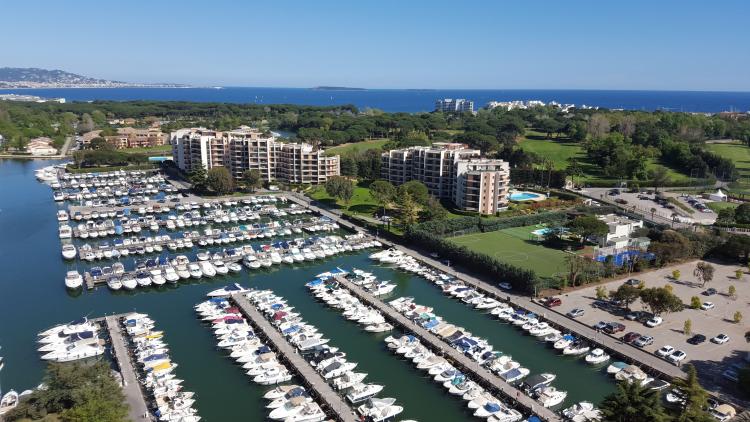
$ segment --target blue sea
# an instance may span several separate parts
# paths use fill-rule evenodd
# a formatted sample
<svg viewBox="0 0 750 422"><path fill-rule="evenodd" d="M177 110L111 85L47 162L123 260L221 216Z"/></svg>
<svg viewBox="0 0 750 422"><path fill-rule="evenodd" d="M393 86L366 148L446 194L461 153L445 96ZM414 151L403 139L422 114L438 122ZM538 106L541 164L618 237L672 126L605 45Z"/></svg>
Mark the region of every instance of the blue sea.
<svg viewBox="0 0 750 422"><path fill-rule="evenodd" d="M208 88L95 88L41 89L12 89L0 90L0 94L10 93L36 95L43 97L62 97L69 101L117 100L156 100L272 104L290 104L323 106L352 104L361 109L374 108L389 112L420 112L433 110L435 99L446 98L465 98L475 101L475 108L483 107L488 101L531 100L552 101L607 108L651 111L656 110L694 112L750 111L750 92L662 91L584 90L462 90L458 89L438 90L373 89L363 90L319 90L303 88L273 88L227 87L222 89Z"/></svg>

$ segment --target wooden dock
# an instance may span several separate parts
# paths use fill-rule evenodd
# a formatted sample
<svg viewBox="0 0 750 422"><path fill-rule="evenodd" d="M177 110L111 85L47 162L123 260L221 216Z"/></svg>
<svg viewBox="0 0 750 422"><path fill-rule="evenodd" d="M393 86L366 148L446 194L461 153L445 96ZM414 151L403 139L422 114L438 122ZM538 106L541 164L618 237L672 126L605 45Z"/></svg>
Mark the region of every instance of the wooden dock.
<svg viewBox="0 0 750 422"><path fill-rule="evenodd" d="M137 379L135 369L126 347L120 322L122 315L114 315L103 318L106 327L110 337L112 354L119 368L122 379L123 390L129 409L129 419L132 421L139 421L144 420L144 415L149 415L148 408L141 386Z"/></svg>
<svg viewBox="0 0 750 422"><path fill-rule="evenodd" d="M345 277L337 276L336 280L366 304L378 310L396 326L400 326L403 331L412 333L419 339L423 345L431 349L435 353L440 355L451 361L451 363L462 371L471 375L471 379L478 383L494 394L500 394L506 403L521 410L526 413L534 414L546 421L562 421L561 417L552 411L546 408L525 394L464 355L449 346L434 334L415 324L407 318L360 287L349 281Z"/></svg>
<svg viewBox="0 0 750 422"><path fill-rule="evenodd" d="M260 331L256 334L261 334L279 354L284 363L292 368L302 380L309 393L319 399L321 407L327 414L342 422L355 422L360 420L349 405L340 397L314 368L298 354L296 349L286 341L283 337L242 294L234 294L231 299L240 308L251 324Z"/></svg>

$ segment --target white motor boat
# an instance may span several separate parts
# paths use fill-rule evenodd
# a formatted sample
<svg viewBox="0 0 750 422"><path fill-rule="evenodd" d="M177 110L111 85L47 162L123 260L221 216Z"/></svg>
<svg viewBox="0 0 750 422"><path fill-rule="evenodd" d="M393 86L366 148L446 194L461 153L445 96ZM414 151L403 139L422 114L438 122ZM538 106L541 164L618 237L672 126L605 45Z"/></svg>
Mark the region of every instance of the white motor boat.
<svg viewBox="0 0 750 422"><path fill-rule="evenodd" d="M121 282L120 278L116 277L112 276L114 277L110 277L107 281L107 284L110 289L114 291L120 290L123 286L122 282Z"/></svg>
<svg viewBox="0 0 750 422"><path fill-rule="evenodd" d="M83 278L81 274L77 271L68 271L65 278L65 284L67 288L72 289L77 289L81 287L83 283Z"/></svg>
<svg viewBox="0 0 750 422"><path fill-rule="evenodd" d="M13 409L18 405L19 399L19 394L14 390L10 390L0 398L0 416L8 412Z"/></svg>
<svg viewBox="0 0 750 422"><path fill-rule="evenodd" d="M395 398L370 398L367 403L362 405L357 408L358 413L367 419L375 422L379 422L392 419L403 411L403 407L395 405Z"/></svg>
<svg viewBox="0 0 750 422"><path fill-rule="evenodd" d="M595 365L600 364L605 362L609 360L610 356L604 352L601 348L596 348L586 355L585 359L588 364Z"/></svg>
<svg viewBox="0 0 750 422"><path fill-rule="evenodd" d="M237 283L233 283L222 288L214 290L208 293L207 296L212 297L228 297L234 294L238 293L242 293L250 291Z"/></svg>
<svg viewBox="0 0 750 422"><path fill-rule="evenodd" d="M199 263L200 269L203 274L204 275L208 277L212 277L216 276L217 272L214 266L208 261L200 261Z"/></svg>
<svg viewBox="0 0 750 422"><path fill-rule="evenodd" d="M193 278L197 279L202 277L203 273L199 264L192 262L194 263L189 263L187 268L190 274L191 278Z"/></svg>
<svg viewBox="0 0 750 422"><path fill-rule="evenodd" d="M164 268L164 275L163 275L167 282L171 283L175 283L179 281L181 277L179 276L177 272L173 267L169 266L168 266Z"/></svg>
<svg viewBox="0 0 750 422"><path fill-rule="evenodd" d="M154 285L160 286L165 284L166 283L166 279L162 276L162 274L161 270L157 269L153 269L149 272L151 280Z"/></svg>
<svg viewBox="0 0 750 422"><path fill-rule="evenodd" d="M220 275L225 275L229 273L229 269L226 265L222 260L214 260L213 263L212 263L216 273Z"/></svg>
<svg viewBox="0 0 750 422"><path fill-rule="evenodd" d="M289 392L293 390L301 387L297 385L283 385L275 388L265 393L263 397L269 400L275 400L279 398L283 397Z"/></svg>
<svg viewBox="0 0 750 422"><path fill-rule="evenodd" d="M322 421L326 418L325 414L318 404L313 402L305 404L302 410L291 416L290 416L283 420L286 422L318 422Z"/></svg>
<svg viewBox="0 0 750 422"><path fill-rule="evenodd" d="M566 355L578 356L588 352L591 349L588 345L582 342L574 342L570 344L570 345L563 349L563 354Z"/></svg>
<svg viewBox="0 0 750 422"><path fill-rule="evenodd" d="M75 246L71 244L64 244L62 247L62 255L64 259L71 260L75 258L77 254L77 250Z"/></svg>
<svg viewBox="0 0 750 422"><path fill-rule="evenodd" d="M66 362L98 356L104 353L104 347L96 343L90 343L86 344L71 344L66 347L56 350L41 356L41 359L58 362Z"/></svg>
<svg viewBox="0 0 750 422"><path fill-rule="evenodd" d="M567 419L573 421L599 420L599 417L591 417L598 415L598 411L593 404L594 403L583 401L565 409L562 411L562 415Z"/></svg>
<svg viewBox="0 0 750 422"><path fill-rule="evenodd" d="M607 373L611 375L612 375L616 374L624 369L629 366L629 364L619 361L615 361L617 362L612 362L607 368Z"/></svg>
<svg viewBox="0 0 750 422"><path fill-rule="evenodd" d="M253 379L254 382L263 385L272 385L288 381L292 379L292 374L285 369L280 370L273 370L255 377Z"/></svg>
<svg viewBox="0 0 750 422"><path fill-rule="evenodd" d="M361 383L352 387L352 389L347 393L346 397L348 401L354 404L361 402L370 398L374 396L383 390L384 386L376 384L365 384Z"/></svg>
<svg viewBox="0 0 750 422"><path fill-rule="evenodd" d="M134 290L138 285L137 280L131 275L125 275L121 277L120 281L123 287L127 290Z"/></svg>
<svg viewBox="0 0 750 422"><path fill-rule="evenodd" d="M553 407L563 402L567 396L567 392L562 391L558 390L554 387L550 386L546 386L538 390L536 396L536 400L546 408Z"/></svg>
<svg viewBox="0 0 750 422"><path fill-rule="evenodd" d="M268 418L272 420L285 420L288 418L293 416L302 411L305 404L311 401L308 397L300 396L290 398L283 406L274 409L269 413Z"/></svg>
<svg viewBox="0 0 750 422"><path fill-rule="evenodd" d="M366 378L367 374L365 373L360 373L348 372L343 375L337 378L333 379L332 384L333 388L339 390L343 390L354 386L362 382Z"/></svg>

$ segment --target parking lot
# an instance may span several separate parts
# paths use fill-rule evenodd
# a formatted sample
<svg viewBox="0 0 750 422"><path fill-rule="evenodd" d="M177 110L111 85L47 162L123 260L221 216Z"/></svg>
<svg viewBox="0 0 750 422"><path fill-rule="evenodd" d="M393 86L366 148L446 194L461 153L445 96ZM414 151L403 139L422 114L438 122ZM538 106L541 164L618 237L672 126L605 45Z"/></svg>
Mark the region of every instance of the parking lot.
<svg viewBox="0 0 750 422"><path fill-rule="evenodd" d="M656 202L654 193L648 194L648 190L640 192L628 192L627 189L618 189L620 193L616 195L612 195L613 188L588 188L580 191L593 197L608 201L613 201L623 208L630 209L634 206L639 213L651 216L651 209L655 209L654 215L664 218L668 221L672 221L672 215L676 213L680 216L679 221L687 223L697 222L701 224L713 224L718 216L710 209L706 212L699 210L692 204L688 203L688 196L673 192L664 192L664 196L674 198L679 202L683 204L693 212L691 213L673 204L667 203L660 204ZM692 196L695 201L702 204L709 201Z"/></svg>
<svg viewBox="0 0 750 422"><path fill-rule="evenodd" d="M701 303L709 301L715 306L709 310L698 310L686 308L680 312L663 315L663 323L653 328L644 323L651 315L644 315L640 321L626 319L628 312L614 305L599 308L594 306L596 299L596 287L589 287L561 296L562 304L557 310L564 313L580 307L585 313L575 319L593 327L600 322L616 322L624 325L624 330L614 335L620 339L631 332L654 337L653 343L642 348L652 354L667 344L688 354L683 362L695 365L703 384L734 394L735 385L723 377L722 373L734 363L743 364L750 351L750 345L744 337L749 328L747 322L750 317L750 288L750 276L746 268L741 280L734 275L739 266L711 263L715 268L714 279L703 288L692 274L698 261L669 267L640 275L636 278L643 281L646 287L672 286L674 292L686 305L690 304L691 297L696 296L700 298ZM688 337L683 332L684 322L689 319L692 324L692 333L706 335L706 341L696 345L687 343ZM710 339L719 334L727 334L730 339L726 344L715 344ZM629 306L632 311L642 311L647 314L648 310L639 300ZM627 278L605 284L608 291L616 290ZM745 319L739 324L732 322L735 311L743 312ZM736 300L726 295L730 285L735 285L737 292ZM713 288L718 292L710 297L702 294L707 288ZM676 269L680 271L680 280L672 280L671 274Z"/></svg>

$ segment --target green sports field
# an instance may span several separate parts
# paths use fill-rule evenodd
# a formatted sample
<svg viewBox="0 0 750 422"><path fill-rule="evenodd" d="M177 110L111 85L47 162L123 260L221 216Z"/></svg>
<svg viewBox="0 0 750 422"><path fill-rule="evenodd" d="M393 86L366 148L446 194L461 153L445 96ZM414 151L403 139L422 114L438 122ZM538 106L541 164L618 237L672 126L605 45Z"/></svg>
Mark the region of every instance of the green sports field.
<svg viewBox="0 0 750 422"><path fill-rule="evenodd" d="M565 257L569 254L560 250L548 248L533 240L531 232L543 226L523 226L491 232L469 234L451 238L450 240L469 249L492 256L501 261L534 271L541 276L551 276L566 271Z"/></svg>

